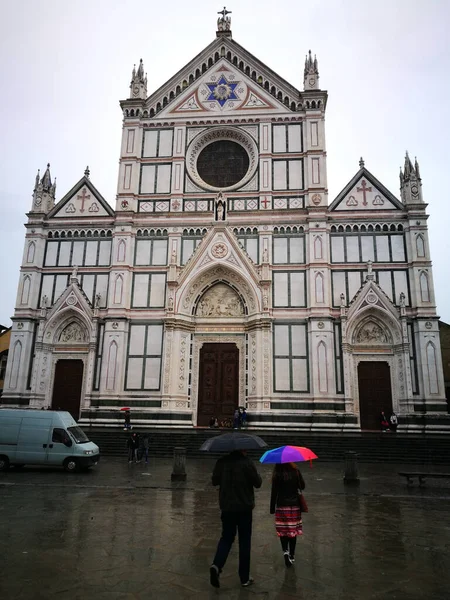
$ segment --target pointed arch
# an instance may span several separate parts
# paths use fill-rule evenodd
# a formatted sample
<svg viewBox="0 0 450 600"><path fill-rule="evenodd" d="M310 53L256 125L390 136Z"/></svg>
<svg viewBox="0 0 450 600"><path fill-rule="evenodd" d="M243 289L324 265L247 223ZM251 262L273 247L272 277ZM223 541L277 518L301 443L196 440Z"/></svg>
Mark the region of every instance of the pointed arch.
<svg viewBox="0 0 450 600"><path fill-rule="evenodd" d="M314 258L317 259L322 259L323 257L323 247L322 240L321 236L316 236L314 242Z"/></svg>
<svg viewBox="0 0 450 600"><path fill-rule="evenodd" d="M31 284L31 280L30 276L25 276L23 282L22 287L22 291L20 304L23 305L27 305L29 300L30 288Z"/></svg>
<svg viewBox="0 0 450 600"><path fill-rule="evenodd" d="M108 353L107 365L106 380L106 390L115 390L116 384L116 374L117 362L118 346L116 341L112 341L109 346Z"/></svg>
<svg viewBox="0 0 450 600"><path fill-rule="evenodd" d="M123 290L123 279L122 275L118 274L115 280L114 287L114 304L121 304L122 302Z"/></svg>
<svg viewBox="0 0 450 600"><path fill-rule="evenodd" d="M316 303L324 303L324 279L322 273L317 273L315 277L315 299Z"/></svg>
<svg viewBox="0 0 450 600"><path fill-rule="evenodd" d="M18 340L14 345L12 355L10 376L9 383L9 389L16 389L17 387L19 371L21 361L22 349L22 343Z"/></svg>
<svg viewBox="0 0 450 600"><path fill-rule="evenodd" d="M34 241L31 241L28 246L27 253L26 262L29 263L33 263L34 261L35 253L35 249L36 247Z"/></svg>
<svg viewBox="0 0 450 600"><path fill-rule="evenodd" d="M327 348L324 341L320 341L317 347L318 378L319 388L319 392L328 392L328 367L327 352Z"/></svg>
<svg viewBox="0 0 450 600"><path fill-rule="evenodd" d="M437 363L436 348L433 342L429 341L426 347L427 366L428 374L429 394L438 394L439 392L438 378Z"/></svg>
<svg viewBox="0 0 450 600"><path fill-rule="evenodd" d="M426 272L422 271L419 279L420 287L421 301L424 302L430 302L429 283L428 276Z"/></svg>
<svg viewBox="0 0 450 600"><path fill-rule="evenodd" d="M416 247L417 257L425 257L425 244L423 236L419 233L416 237Z"/></svg>
<svg viewBox="0 0 450 600"><path fill-rule="evenodd" d="M120 240L118 245L117 252L117 262L123 262L125 261L126 249L126 243L124 240Z"/></svg>

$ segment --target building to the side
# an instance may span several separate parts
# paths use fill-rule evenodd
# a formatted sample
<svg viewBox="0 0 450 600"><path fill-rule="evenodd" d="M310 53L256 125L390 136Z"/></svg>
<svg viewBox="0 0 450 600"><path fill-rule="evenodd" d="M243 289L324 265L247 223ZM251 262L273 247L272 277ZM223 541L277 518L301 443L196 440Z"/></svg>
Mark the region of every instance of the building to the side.
<svg viewBox="0 0 450 600"><path fill-rule="evenodd" d="M115 425L121 407L130 406L135 421L155 425L194 426L231 416L237 406L247 406L252 425L337 430L379 429L379 411L399 413L401 430L445 430L450 423L447 413L427 225L427 216L418 164L407 156L400 177L400 197L396 197L365 167L364 160L339 195L329 203L325 135L326 93L319 84L318 60L307 54L302 91L291 85L232 39L229 15L222 13L214 41L149 97L143 63L133 70L129 98L122 101L123 131L116 205L114 211L92 182L89 171L57 202L49 168L37 177L30 209L2 404L68 409L82 421Z"/></svg>

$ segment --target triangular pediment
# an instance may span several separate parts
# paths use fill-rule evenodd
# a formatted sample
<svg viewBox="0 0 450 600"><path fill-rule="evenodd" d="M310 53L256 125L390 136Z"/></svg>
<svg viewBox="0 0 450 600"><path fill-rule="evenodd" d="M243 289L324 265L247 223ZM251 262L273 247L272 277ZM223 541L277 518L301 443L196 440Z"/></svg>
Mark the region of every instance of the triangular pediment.
<svg viewBox="0 0 450 600"><path fill-rule="evenodd" d="M237 113L265 113L269 112L280 113L285 113L287 109L285 105L272 96L244 73L225 59L221 59L184 92L171 102L158 114L158 118L186 117L190 115L207 117L212 115L223 116Z"/></svg>
<svg viewBox="0 0 450 600"><path fill-rule="evenodd" d="M173 119L175 115L184 116L190 113L195 114L201 111L211 115L212 103L219 114L229 113L242 108L243 113L256 113L260 110L272 110L285 113L296 108L301 99L301 92L241 46L230 37L218 37L170 79L147 98L145 108L149 115L158 119L170 115ZM215 84L218 79L211 79L212 74L217 76L218 68L234 78L231 82L241 82L241 86L237 88L235 106L230 106L233 101L229 97L222 107L216 99L208 104L204 97L208 91L208 87L199 86L201 81L203 85Z"/></svg>
<svg viewBox="0 0 450 600"><path fill-rule="evenodd" d="M398 321L399 313L396 307L374 279L370 278L366 280L350 302L347 317L349 320L357 314L368 309L377 309L389 314Z"/></svg>
<svg viewBox="0 0 450 600"><path fill-rule="evenodd" d="M79 311L91 317L93 313L91 304L87 297L80 286L77 278L72 275L68 286L56 301L50 309L47 315L49 321L56 313L69 308Z"/></svg>
<svg viewBox="0 0 450 600"><path fill-rule="evenodd" d="M219 226L215 226L207 233L202 242L196 249L181 273L179 280L179 287L183 286L184 282L191 278L193 273L215 265L221 265L232 268L236 271L239 271L244 278L251 280L257 285L259 279L257 271L250 258L246 255L245 251L240 245L236 237L225 227Z"/></svg>
<svg viewBox="0 0 450 600"><path fill-rule="evenodd" d="M363 166L329 206L329 211L369 211L392 210L404 210L403 204L386 188Z"/></svg>
<svg viewBox="0 0 450 600"><path fill-rule="evenodd" d="M84 176L56 205L48 214L48 218L71 218L76 217L77 219L85 217L91 219L98 217L110 216L114 216L114 212L110 206L93 184L88 177Z"/></svg>

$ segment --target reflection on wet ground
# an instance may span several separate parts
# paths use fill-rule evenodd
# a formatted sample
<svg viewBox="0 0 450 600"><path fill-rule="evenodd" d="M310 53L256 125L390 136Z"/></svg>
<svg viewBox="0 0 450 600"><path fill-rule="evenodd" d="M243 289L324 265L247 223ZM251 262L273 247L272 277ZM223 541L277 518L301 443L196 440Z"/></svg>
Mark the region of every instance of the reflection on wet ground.
<svg viewBox="0 0 450 600"><path fill-rule="evenodd" d="M67 474L62 471L30 468L0 474L0 596L4 600L47 600L54 597L65 600L110 600L242 598L320 600L337 599L356 600L393 598L399 600L448 599L450 587L450 480L429 480L425 488L408 488L397 474L405 465L360 465L360 486L344 486L342 479L342 464L315 462L311 470L307 464L302 469L307 485L306 493L310 511L304 518L304 535L299 541L295 568L286 569L269 510L270 466L258 466L265 481L256 495L252 553L252 574L257 583L250 588L240 588L237 572L237 547L233 549L221 578L221 590L209 586L208 569L221 531L216 491L209 483L214 460L188 460L186 483L170 483L171 460L151 459L149 465L137 464L128 465L125 460L105 458L98 468L88 473Z"/></svg>

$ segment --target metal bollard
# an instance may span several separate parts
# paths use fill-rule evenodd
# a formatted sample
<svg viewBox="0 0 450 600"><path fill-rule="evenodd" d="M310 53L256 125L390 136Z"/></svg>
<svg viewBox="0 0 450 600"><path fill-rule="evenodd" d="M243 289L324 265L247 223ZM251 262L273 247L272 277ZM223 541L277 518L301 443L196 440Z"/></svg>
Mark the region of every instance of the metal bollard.
<svg viewBox="0 0 450 600"><path fill-rule="evenodd" d="M344 483L359 483L358 470L358 456L356 452L352 451L349 451L344 453L345 462Z"/></svg>
<svg viewBox="0 0 450 600"><path fill-rule="evenodd" d="M186 471L186 448L182 447L174 447L174 456L173 471L171 475L171 481L186 481L187 476Z"/></svg>

